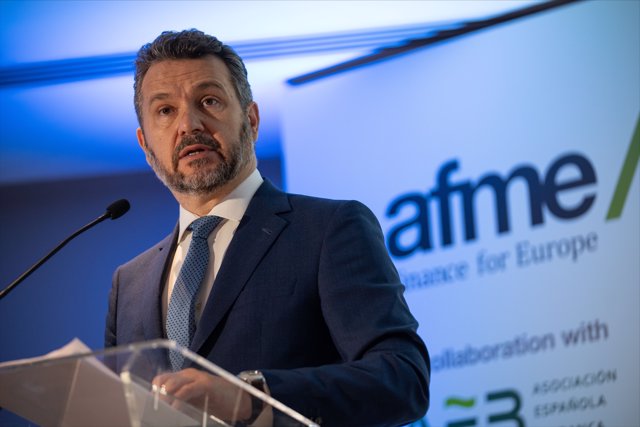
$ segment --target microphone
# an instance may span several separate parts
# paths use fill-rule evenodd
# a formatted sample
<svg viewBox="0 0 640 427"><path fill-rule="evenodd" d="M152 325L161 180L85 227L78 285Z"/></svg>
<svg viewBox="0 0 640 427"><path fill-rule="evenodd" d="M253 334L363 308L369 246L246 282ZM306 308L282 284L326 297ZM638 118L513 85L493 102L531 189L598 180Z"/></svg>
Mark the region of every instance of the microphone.
<svg viewBox="0 0 640 427"><path fill-rule="evenodd" d="M106 212L101 217L100 221L109 217L114 220L124 215L130 208L130 204L128 200L124 199L121 199L114 202L106 208Z"/></svg>
<svg viewBox="0 0 640 427"><path fill-rule="evenodd" d="M56 253L70 241L77 236L92 227L108 218L116 219L124 215L130 208L129 200L121 199L114 202L107 207L105 213L79 229L61 242L51 251L45 256L11 283L4 289L0 293L0 299L4 298L6 295Z"/></svg>

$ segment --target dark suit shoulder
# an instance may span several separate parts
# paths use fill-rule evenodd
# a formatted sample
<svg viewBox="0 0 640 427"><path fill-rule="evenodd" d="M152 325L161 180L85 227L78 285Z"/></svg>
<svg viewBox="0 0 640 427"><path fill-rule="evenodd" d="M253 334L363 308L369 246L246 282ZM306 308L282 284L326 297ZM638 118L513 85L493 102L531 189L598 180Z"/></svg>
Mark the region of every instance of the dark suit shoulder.
<svg viewBox="0 0 640 427"><path fill-rule="evenodd" d="M317 211L328 212L334 211L342 207L348 210L361 210L371 214L370 210L366 205L359 201L346 199L333 199L294 193L285 192L275 187L267 179L261 188L262 191L257 193L257 195L261 194L270 197L279 197L287 199L289 206L293 209L313 209Z"/></svg>
<svg viewBox="0 0 640 427"><path fill-rule="evenodd" d="M378 224L377 219L369 207L359 201L353 200L330 199L296 194L288 194L293 212L308 213L318 220L329 222L338 218L366 219L374 225Z"/></svg>
<svg viewBox="0 0 640 427"><path fill-rule="evenodd" d="M286 219L308 220L317 223L325 223L331 220L336 213L357 216L371 218L375 218L371 210L362 203L354 200L343 200L323 198L319 197L285 192L275 186L266 178L263 183L255 194L247 210L247 215L251 216L272 213L281 216Z"/></svg>

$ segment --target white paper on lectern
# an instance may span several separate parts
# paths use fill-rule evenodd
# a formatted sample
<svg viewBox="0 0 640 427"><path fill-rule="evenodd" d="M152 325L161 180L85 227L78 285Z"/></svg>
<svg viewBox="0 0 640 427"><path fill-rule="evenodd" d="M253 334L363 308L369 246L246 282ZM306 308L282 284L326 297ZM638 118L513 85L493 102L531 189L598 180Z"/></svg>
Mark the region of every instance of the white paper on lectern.
<svg viewBox="0 0 640 427"><path fill-rule="evenodd" d="M185 427L200 425L197 421L154 397L153 393L139 384L129 382L125 385L120 377L102 363L81 340L75 338L66 345L43 356L2 363L0 367L0 406L18 415L43 426L75 426L82 427L124 425L148 425ZM125 387L129 390L130 403L144 405L136 411L141 419L132 420L130 416L132 407L126 402ZM87 356L75 358L69 356L87 354ZM149 402L155 402L151 411Z"/></svg>
<svg viewBox="0 0 640 427"><path fill-rule="evenodd" d="M46 360L81 354L86 354L91 353L92 350L78 338L74 338L68 343L62 347L44 355L30 358L27 358L0 363L0 369L10 366L28 363L33 363Z"/></svg>

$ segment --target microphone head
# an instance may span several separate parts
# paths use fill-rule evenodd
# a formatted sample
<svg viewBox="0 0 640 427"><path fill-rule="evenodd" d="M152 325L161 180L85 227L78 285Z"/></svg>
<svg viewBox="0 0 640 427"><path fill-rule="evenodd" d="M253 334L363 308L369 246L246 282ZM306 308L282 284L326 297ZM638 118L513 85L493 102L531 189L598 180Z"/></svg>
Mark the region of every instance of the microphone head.
<svg viewBox="0 0 640 427"><path fill-rule="evenodd" d="M109 205L106 209L106 215L113 220L118 218L125 214L130 208L130 204L128 200L124 199L119 199L121 200L116 201Z"/></svg>

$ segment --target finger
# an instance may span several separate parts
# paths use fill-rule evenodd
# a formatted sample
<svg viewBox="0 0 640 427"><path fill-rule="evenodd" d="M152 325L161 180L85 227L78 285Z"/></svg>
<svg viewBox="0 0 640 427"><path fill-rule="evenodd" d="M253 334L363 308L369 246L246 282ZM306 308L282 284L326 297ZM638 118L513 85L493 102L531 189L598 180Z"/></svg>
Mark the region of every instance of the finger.
<svg viewBox="0 0 640 427"><path fill-rule="evenodd" d="M165 382L167 378L167 376L165 375L162 375L154 377L151 383L151 391L154 393L158 393L162 395L166 395L166 389Z"/></svg>
<svg viewBox="0 0 640 427"><path fill-rule="evenodd" d="M201 371L199 371L193 368L186 368L188 369L181 370L177 372L164 372L159 374L154 377L153 383L159 384L168 380L166 379L173 377L177 375L181 376L192 377Z"/></svg>
<svg viewBox="0 0 640 427"><path fill-rule="evenodd" d="M185 378L196 379L205 374L201 371L193 368L187 368L176 373L173 375L177 374Z"/></svg>
<svg viewBox="0 0 640 427"><path fill-rule="evenodd" d="M178 373L165 378L161 386L165 390L167 394L174 395L183 387L188 384L194 381L190 376L181 375Z"/></svg>
<svg viewBox="0 0 640 427"><path fill-rule="evenodd" d="M181 378L185 381L181 384L180 388L175 390L175 396L180 399L185 400L189 400L199 398L208 393L213 391L214 383L214 377L204 372L194 369L184 370Z"/></svg>
<svg viewBox="0 0 640 427"><path fill-rule="evenodd" d="M152 381L152 385L159 387L167 381L171 376L176 375L172 372L165 373L159 374L154 377Z"/></svg>
<svg viewBox="0 0 640 427"><path fill-rule="evenodd" d="M201 382L197 381L191 381L183 384L177 389L173 393L174 397L183 401L187 401L196 400L198 401L203 400L204 396L208 391L206 385Z"/></svg>
<svg viewBox="0 0 640 427"><path fill-rule="evenodd" d="M162 395L166 395L167 393L166 388L164 384L152 384L152 386L151 391L154 393L158 393Z"/></svg>

